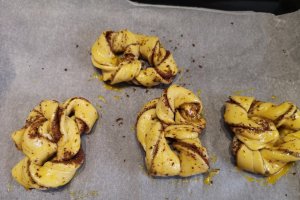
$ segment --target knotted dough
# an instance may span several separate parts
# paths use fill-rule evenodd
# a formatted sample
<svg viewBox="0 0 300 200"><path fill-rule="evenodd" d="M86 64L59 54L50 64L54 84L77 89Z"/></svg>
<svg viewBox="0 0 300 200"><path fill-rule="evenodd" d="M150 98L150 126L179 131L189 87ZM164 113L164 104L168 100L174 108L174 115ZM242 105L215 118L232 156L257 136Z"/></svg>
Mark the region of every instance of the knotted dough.
<svg viewBox="0 0 300 200"><path fill-rule="evenodd" d="M235 135L232 143L233 153L236 158L237 166L242 169L251 172L267 176L276 173L285 165L290 162L296 161L300 159L300 111L292 102L285 102L278 105L268 102L263 102L255 100L253 97L239 96L232 96L226 104L224 117L225 121L229 126Z"/></svg>
<svg viewBox="0 0 300 200"><path fill-rule="evenodd" d="M142 85L146 87L151 87L160 84L160 83L167 84L171 83L178 71L177 66L172 55L168 50L164 49L160 42L158 37L135 34L127 30L122 30L118 32L110 31L104 31L93 45L91 50L92 58L92 62L94 66L102 70L103 80L108 81L113 85L122 82L131 82L137 85ZM149 63L150 67L143 67L141 58L145 60Z"/></svg>
<svg viewBox="0 0 300 200"><path fill-rule="evenodd" d="M16 131L12 134L12 138L17 148L25 154L25 158L20 161L12 170L12 176L22 185L27 189L40 189L55 188L67 184L73 177L76 171L84 161L84 154L81 148L81 134L90 132L94 124L98 117L97 111L89 101L80 97L75 97L69 99L62 104L52 100L44 100L29 113L24 127Z"/></svg>
<svg viewBox="0 0 300 200"><path fill-rule="evenodd" d="M177 175L185 177L205 172L209 169L208 157L207 152L205 147L203 147L199 139L199 135L206 125L206 122L202 115L202 103L200 99L190 91L182 87L175 85L173 85L166 89L160 98L151 101L144 105L138 116L136 125L137 137L139 141L146 153L145 161L147 169L150 175L155 176L173 176Z"/></svg>

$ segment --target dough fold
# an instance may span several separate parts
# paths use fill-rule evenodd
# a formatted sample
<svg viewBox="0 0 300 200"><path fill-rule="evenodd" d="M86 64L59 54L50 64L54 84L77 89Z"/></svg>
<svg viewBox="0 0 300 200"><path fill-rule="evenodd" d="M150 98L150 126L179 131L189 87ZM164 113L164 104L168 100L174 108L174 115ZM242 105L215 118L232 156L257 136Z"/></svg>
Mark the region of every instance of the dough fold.
<svg viewBox="0 0 300 200"><path fill-rule="evenodd" d="M25 154L25 158L20 161L12 170L12 175L14 179L27 189L42 189L55 188L67 184L74 176L77 170L84 161L84 153L81 147L81 134L90 132L94 124L98 118L98 113L92 104L87 100L81 97L75 97L67 100L61 104L56 101L50 100L44 100L29 113L24 127L12 133L12 138L17 148Z"/></svg>
<svg viewBox="0 0 300 200"><path fill-rule="evenodd" d="M232 145L233 154L236 158L237 167L247 171L268 176L276 173L288 163L300 160L300 111L292 102L285 102L278 105L268 102L257 101L254 97L238 96L231 96L225 105L224 119L234 134Z"/></svg>
<svg viewBox="0 0 300 200"><path fill-rule="evenodd" d="M200 99L190 91L182 87L175 85L173 85L166 89L160 98L151 101L144 105L139 114L136 125L137 137L146 154L145 163L146 161L146 167L150 175L155 176L179 176L186 177L206 172L209 169L208 156L206 148L202 146L199 136L206 125L206 122L202 115L202 103Z"/></svg>
<svg viewBox="0 0 300 200"><path fill-rule="evenodd" d="M91 51L91 57L93 65L97 68L101 69L104 81L108 81L112 85L123 82L130 82L137 85L142 85L146 87L151 87L160 84L170 84L173 80L177 73L178 69L172 54L161 45L158 37L138 34L133 33L125 29L117 32L113 31L104 31L93 45ZM149 66L146 66L144 61L148 62Z"/></svg>

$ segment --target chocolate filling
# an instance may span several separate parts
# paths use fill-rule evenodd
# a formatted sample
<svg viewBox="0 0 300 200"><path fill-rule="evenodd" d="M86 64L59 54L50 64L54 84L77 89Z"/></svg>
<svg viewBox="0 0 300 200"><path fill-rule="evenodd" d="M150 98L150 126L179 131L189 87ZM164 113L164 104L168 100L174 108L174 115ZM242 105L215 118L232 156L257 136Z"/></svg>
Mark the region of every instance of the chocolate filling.
<svg viewBox="0 0 300 200"><path fill-rule="evenodd" d="M226 102L228 103L233 104L234 104L240 107L247 112L248 112L240 103L235 101L230 97L230 100ZM253 104L252 103L252 105L253 105Z"/></svg>
<svg viewBox="0 0 300 200"><path fill-rule="evenodd" d="M112 38L111 38L113 31L108 31L105 33L105 37L107 41L112 52L113 52L113 50L111 42Z"/></svg>
<svg viewBox="0 0 300 200"><path fill-rule="evenodd" d="M83 151L81 147L80 149L76 155L71 159L70 160L66 160L60 161L56 160L50 161L54 163L70 164L78 164L78 165L83 163L84 161L85 156Z"/></svg>
<svg viewBox="0 0 300 200"><path fill-rule="evenodd" d="M154 56L157 45L159 45L159 41L158 40L152 50L152 53L150 61L150 65L154 65Z"/></svg>
<svg viewBox="0 0 300 200"><path fill-rule="evenodd" d="M263 131L272 131L272 130L269 126L268 124L265 124L261 127L256 128L254 127L245 126L241 124L239 125L227 123L231 128L237 128L250 130L258 134L259 133L261 133Z"/></svg>
<svg viewBox="0 0 300 200"><path fill-rule="evenodd" d="M34 138L39 137L37 138L43 137L38 133L38 129L46 120L47 122L47 119L43 117L42 117L38 119L30 125L29 136L30 138ZM50 139L46 138L44 138L48 140Z"/></svg>
<svg viewBox="0 0 300 200"><path fill-rule="evenodd" d="M173 144L175 145L179 145L188 149L194 152L200 156L205 162L209 167L209 162L206 156L207 155L204 155L202 151L196 146L192 144L187 143L180 141L178 141Z"/></svg>
<svg viewBox="0 0 300 200"><path fill-rule="evenodd" d="M160 70L155 66L155 68L154 68L159 75L165 80L169 82L172 81L175 75L171 72L173 71L168 70L167 72L164 72ZM165 56L163 60L162 60L160 64L157 65L159 65L163 62L170 56L170 53L171 52L167 51Z"/></svg>
<svg viewBox="0 0 300 200"><path fill-rule="evenodd" d="M294 107L292 104L289 109L283 114L279 116L279 117L274 120L274 123L277 124L291 111ZM294 113L292 114L296 113L297 109L296 109Z"/></svg>
<svg viewBox="0 0 300 200"><path fill-rule="evenodd" d="M58 108L55 113L55 116L52 122L51 126L52 132L53 142L57 143L58 142L62 135L60 131L60 120L62 112L61 113L61 108L58 107Z"/></svg>
<svg viewBox="0 0 300 200"><path fill-rule="evenodd" d="M153 153L152 161L155 159L156 155L157 155L159 142L160 142L162 137L162 132L163 134L162 130L160 130L160 134L158 139L154 146ZM150 170L149 170L152 174L153 170L153 162L151 162ZM156 175L156 172L155 173Z"/></svg>
<svg viewBox="0 0 300 200"><path fill-rule="evenodd" d="M87 132L88 131L88 127L84 121L79 118L76 117L75 120L76 118L76 123L80 124L80 126L79 133L82 134Z"/></svg>

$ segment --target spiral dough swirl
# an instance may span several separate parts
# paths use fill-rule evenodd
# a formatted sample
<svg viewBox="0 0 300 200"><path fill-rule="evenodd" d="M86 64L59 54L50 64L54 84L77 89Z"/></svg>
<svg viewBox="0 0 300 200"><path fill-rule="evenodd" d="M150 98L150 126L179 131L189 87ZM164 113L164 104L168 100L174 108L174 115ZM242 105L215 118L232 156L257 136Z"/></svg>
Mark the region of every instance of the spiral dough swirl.
<svg viewBox="0 0 300 200"><path fill-rule="evenodd" d="M92 62L94 66L102 70L103 80L108 81L113 85L122 82L131 82L137 85L142 85L146 87L151 87L161 83L168 84L172 82L178 71L177 66L172 55L169 51L164 49L159 40L158 37L135 34L127 30L122 30L118 32L110 31L104 31L93 45L91 50L92 58ZM143 66L143 62L141 59L146 60L150 66L148 67Z"/></svg>
<svg viewBox="0 0 300 200"><path fill-rule="evenodd" d="M75 97L69 99L62 104L52 100L44 100L29 113L24 127L16 131L12 134L12 138L17 148L25 154L25 158L20 161L12 170L12 176L22 185L27 189L40 189L55 188L67 184L73 177L78 169L84 161L84 154L81 148L81 134L90 132L94 124L98 117L97 111L89 101L81 97Z"/></svg>
<svg viewBox="0 0 300 200"><path fill-rule="evenodd" d="M287 163L300 160L300 111L292 102L285 102L278 105L268 102L257 101L253 97L239 96L231 96L229 101L227 102L224 117L225 121L229 126L235 135L233 139L232 147L233 153L236 158L237 166L242 169L251 172L264 175L266 176L274 174L284 167Z"/></svg>
<svg viewBox="0 0 300 200"><path fill-rule="evenodd" d="M175 85L173 85L164 91L163 95L159 99L155 99L147 103L142 109L138 117L136 125L137 137L146 154L145 160L147 169L150 175L155 176L173 176L177 175L185 177L205 172L209 169L208 157L206 149L200 144L199 135L206 125L206 121L202 116L202 103L200 99L190 91L182 87Z"/></svg>

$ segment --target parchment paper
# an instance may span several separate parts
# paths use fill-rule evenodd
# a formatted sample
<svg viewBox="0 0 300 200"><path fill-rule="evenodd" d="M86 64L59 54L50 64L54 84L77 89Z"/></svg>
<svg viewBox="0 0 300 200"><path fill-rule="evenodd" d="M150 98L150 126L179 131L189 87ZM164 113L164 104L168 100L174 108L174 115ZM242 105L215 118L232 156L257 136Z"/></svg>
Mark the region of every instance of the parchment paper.
<svg viewBox="0 0 300 200"><path fill-rule="evenodd" d="M274 185L263 186L257 177L247 173L236 171L229 148L231 137L222 120L223 104L231 94L253 95L258 99L279 102L289 100L300 106L300 41L300 11L280 16L250 12L225 12L210 10L137 5L124 1L56 1L0 1L0 122L1 126L0 153L0 199L49 199L53 200L72 199L239 199L300 199L300 163L296 164L289 173ZM90 47L103 30L118 30L126 28L134 32L157 35L165 47L173 52L175 59L183 71L174 82L193 90L196 94L200 89L208 124L202 140L212 158L212 168L220 168L220 174L214 177L212 186L203 184L203 174L188 179L172 178L151 178L145 173L144 162L144 154L138 143L133 129L137 114L143 104L155 97L159 97L162 91L162 87L147 89L134 86L125 87L119 92L106 89L100 81L91 77L97 70L93 68L90 59ZM86 156L85 163L71 183L57 190L45 191L26 191L11 178L11 168L24 156L15 147L10 137L11 132L22 127L29 111L43 99L47 98L62 101L73 96L82 96L90 100L97 108L102 117L98 121L91 135L82 137ZM98 98L99 94L105 98L106 104ZM117 123L116 118L123 118L122 123Z"/></svg>

